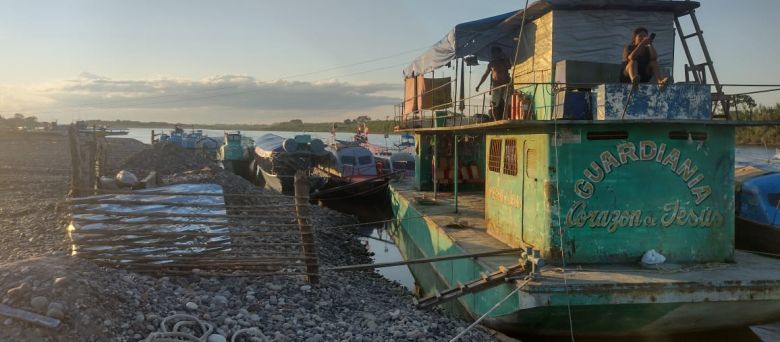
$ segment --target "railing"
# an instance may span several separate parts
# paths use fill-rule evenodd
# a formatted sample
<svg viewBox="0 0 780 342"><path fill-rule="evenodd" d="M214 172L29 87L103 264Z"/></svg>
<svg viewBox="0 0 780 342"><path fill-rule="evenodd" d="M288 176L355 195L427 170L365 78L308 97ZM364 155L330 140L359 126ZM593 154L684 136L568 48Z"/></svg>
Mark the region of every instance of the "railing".
<svg viewBox="0 0 780 342"><path fill-rule="evenodd" d="M402 102L394 107L394 120L396 130L420 128L446 127L468 125L491 121L500 120L544 119L555 120L554 114L547 117L538 117L534 114L547 113L553 113L556 106L555 95L562 90L573 88L592 88L594 84L564 84L552 82L544 83L516 83L512 84L514 91L523 93L524 109L519 117L507 115L511 111L513 91L507 91L504 101L504 112L500 115L494 115L491 111L491 106L489 94L494 90L510 86L505 84L470 96L439 104L429 108L408 112L405 107L406 101ZM727 99L723 102L723 97L717 93L712 93L710 113L713 117L725 113L736 113L732 116L738 120L753 120L745 112L750 111L757 106L749 95L780 91L780 85L762 84L723 84L719 86L743 89L748 88L772 88L754 91L746 91L725 95ZM675 83L675 86L702 86L698 83ZM540 85L546 98L537 100ZM713 83L705 86L714 87ZM425 93L434 92L435 88ZM723 103L728 106L723 108Z"/></svg>

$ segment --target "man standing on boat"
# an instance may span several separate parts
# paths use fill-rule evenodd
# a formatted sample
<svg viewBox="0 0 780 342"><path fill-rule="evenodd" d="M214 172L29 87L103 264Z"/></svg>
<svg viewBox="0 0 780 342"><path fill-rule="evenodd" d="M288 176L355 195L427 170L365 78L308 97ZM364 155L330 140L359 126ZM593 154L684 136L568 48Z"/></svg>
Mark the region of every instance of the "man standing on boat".
<svg viewBox="0 0 780 342"><path fill-rule="evenodd" d="M666 85L667 78L661 78L659 67L657 60L657 53L655 49L652 45L655 35L648 35L648 30L643 27L639 27L633 30L631 43L624 48L623 55L623 73L621 79L624 82L630 82L634 87L640 83L648 83L654 76L660 88Z"/></svg>
<svg viewBox="0 0 780 342"><path fill-rule="evenodd" d="M511 88L509 71L511 68L511 64L509 60L498 46L494 46L491 50L491 59L484 74L482 76L480 81L476 87L476 91L479 92L479 88L490 73L491 79L491 107L493 118L498 121L505 118L505 106L507 97Z"/></svg>

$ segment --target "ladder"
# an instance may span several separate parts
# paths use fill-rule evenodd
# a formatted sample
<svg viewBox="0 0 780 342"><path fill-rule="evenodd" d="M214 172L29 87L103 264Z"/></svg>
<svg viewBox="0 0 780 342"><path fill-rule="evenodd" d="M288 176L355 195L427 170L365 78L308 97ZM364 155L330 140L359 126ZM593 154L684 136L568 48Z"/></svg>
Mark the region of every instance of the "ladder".
<svg viewBox="0 0 780 342"><path fill-rule="evenodd" d="M714 65L704 40L703 34L693 8L676 14L674 20L676 28L686 55L688 63L685 67L686 82L690 82L690 75L695 83L707 84L706 70L708 69L716 90L713 94L711 111L714 118L731 120L730 110L730 98L724 94L722 86L717 76ZM687 39L697 37L705 60L705 62L695 65ZM689 16L694 28L695 32L688 34L684 34L679 18ZM723 110L723 115L715 115L716 103L720 103Z"/></svg>
<svg viewBox="0 0 780 342"><path fill-rule="evenodd" d="M509 267L500 266L498 271L488 274L482 273L478 279L469 282L465 284L458 282L456 287L444 291L440 293L434 289L434 294L416 301L417 307L422 309L432 307L455 299L467 294L476 292L498 285L507 281L509 277L514 276L525 269L524 264L519 264Z"/></svg>

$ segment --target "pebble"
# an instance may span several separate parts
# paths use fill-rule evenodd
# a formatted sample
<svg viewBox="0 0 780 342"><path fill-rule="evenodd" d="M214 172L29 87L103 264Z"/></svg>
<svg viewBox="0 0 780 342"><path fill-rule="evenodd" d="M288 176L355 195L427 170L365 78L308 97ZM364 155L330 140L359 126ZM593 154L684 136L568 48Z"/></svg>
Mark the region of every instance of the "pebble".
<svg viewBox="0 0 780 342"><path fill-rule="evenodd" d="M309 285L304 285L300 287L300 290L306 292L310 291L312 287Z"/></svg>
<svg viewBox="0 0 780 342"><path fill-rule="evenodd" d="M198 309L198 305L196 303L192 302L187 302L185 305L186 308L190 310L196 310Z"/></svg>
<svg viewBox="0 0 780 342"><path fill-rule="evenodd" d="M23 282L23 283L16 287L10 289L6 292L9 297L13 299L19 298L25 295L30 292L31 288L31 284L27 282Z"/></svg>
<svg viewBox="0 0 780 342"><path fill-rule="evenodd" d="M58 277L54 279L53 284L54 288L56 288L60 289L66 287L68 282L68 278L66 277Z"/></svg>
<svg viewBox="0 0 780 342"><path fill-rule="evenodd" d="M274 291L281 291L282 289L282 287L283 286L272 283L268 283L267 286L268 289Z"/></svg>
<svg viewBox="0 0 780 342"><path fill-rule="evenodd" d="M225 336L218 334L212 334L207 338L207 342L226 342L227 340Z"/></svg>
<svg viewBox="0 0 780 342"><path fill-rule="evenodd" d="M213 297L213 303L217 304L218 306L222 306L227 305L228 301L226 297L221 295L217 295Z"/></svg>
<svg viewBox="0 0 780 342"><path fill-rule="evenodd" d="M48 298L43 296L37 296L32 298L30 303L32 308L37 311L41 311L45 309L47 306L49 302Z"/></svg>

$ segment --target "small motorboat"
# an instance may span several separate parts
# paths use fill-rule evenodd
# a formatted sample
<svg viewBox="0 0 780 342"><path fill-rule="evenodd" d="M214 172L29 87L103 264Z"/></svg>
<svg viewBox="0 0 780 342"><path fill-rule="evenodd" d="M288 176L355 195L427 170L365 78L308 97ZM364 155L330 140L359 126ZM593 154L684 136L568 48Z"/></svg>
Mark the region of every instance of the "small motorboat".
<svg viewBox="0 0 780 342"><path fill-rule="evenodd" d="M735 169L736 201L736 211L735 242L738 249L770 254L780 254L780 170L768 167L746 166Z"/></svg>

